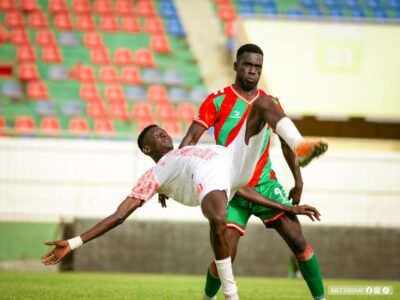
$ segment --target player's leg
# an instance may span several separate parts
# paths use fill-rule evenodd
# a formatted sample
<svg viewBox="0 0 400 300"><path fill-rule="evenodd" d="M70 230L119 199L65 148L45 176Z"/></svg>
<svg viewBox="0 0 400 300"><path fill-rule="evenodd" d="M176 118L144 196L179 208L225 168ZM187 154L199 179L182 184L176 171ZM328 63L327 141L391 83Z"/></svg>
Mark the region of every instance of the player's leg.
<svg viewBox="0 0 400 300"><path fill-rule="evenodd" d="M300 271L307 284L314 299L324 299L324 291L322 277L318 260L311 246L308 245L301 230L301 226L296 216L294 215L284 214L286 215L270 225L275 228L286 242L296 257Z"/></svg>
<svg viewBox="0 0 400 300"><path fill-rule="evenodd" d="M321 141L309 142L311 141L305 141L292 121L278 107L267 95L263 95L256 99L248 116L245 139L247 145L251 137L259 133L267 123L280 135L296 154L296 163L300 166L306 166L312 159L317 157L324 153L327 149L327 144Z"/></svg>
<svg viewBox="0 0 400 300"><path fill-rule="evenodd" d="M201 203L202 212L209 221L210 229L210 240L214 253L216 266L219 277L222 283L222 289L223 293L227 299L239 299L237 295L237 286L233 274L231 256L230 258L228 245L225 238L226 230L226 211L227 197L225 191L212 191L204 197Z"/></svg>

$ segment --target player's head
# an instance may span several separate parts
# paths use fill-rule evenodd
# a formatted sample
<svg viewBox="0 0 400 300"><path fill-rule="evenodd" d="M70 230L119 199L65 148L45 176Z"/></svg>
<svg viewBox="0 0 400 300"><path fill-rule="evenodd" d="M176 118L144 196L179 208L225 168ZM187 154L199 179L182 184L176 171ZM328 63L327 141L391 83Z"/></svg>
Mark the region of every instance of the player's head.
<svg viewBox="0 0 400 300"><path fill-rule="evenodd" d="M161 156L173 149L173 145L171 137L161 128L155 124L151 124L143 129L138 138L138 147L143 153L152 157L158 157L161 153Z"/></svg>
<svg viewBox="0 0 400 300"><path fill-rule="evenodd" d="M242 89L247 90L251 90L256 88L261 75L263 60L263 52L260 47L254 44L245 44L240 47L237 51L236 56L236 60L234 63L234 69L236 73L236 83L239 84Z"/></svg>

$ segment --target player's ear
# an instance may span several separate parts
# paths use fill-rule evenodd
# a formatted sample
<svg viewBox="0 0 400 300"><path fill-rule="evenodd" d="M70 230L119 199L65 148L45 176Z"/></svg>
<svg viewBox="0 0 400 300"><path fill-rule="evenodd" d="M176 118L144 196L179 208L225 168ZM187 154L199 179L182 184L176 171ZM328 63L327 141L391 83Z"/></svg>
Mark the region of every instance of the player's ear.
<svg viewBox="0 0 400 300"><path fill-rule="evenodd" d="M142 151L144 154L149 155L150 151L151 153L151 148L150 147L146 145L147 146L143 146Z"/></svg>

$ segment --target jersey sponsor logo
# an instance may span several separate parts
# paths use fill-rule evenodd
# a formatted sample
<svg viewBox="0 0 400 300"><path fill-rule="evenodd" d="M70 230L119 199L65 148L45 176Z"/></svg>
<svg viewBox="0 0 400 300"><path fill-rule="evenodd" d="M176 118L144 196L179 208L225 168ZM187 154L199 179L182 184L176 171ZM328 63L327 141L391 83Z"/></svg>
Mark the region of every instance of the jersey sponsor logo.
<svg viewBox="0 0 400 300"><path fill-rule="evenodd" d="M241 114L240 111L235 110L230 114L230 118L236 119L240 119L241 118Z"/></svg>

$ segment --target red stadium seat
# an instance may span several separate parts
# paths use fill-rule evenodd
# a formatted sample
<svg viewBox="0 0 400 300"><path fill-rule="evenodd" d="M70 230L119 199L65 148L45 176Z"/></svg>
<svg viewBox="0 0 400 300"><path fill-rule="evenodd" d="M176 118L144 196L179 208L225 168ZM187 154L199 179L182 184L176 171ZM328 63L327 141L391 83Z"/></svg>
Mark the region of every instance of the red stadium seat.
<svg viewBox="0 0 400 300"><path fill-rule="evenodd" d="M93 19L92 15L88 14L79 14L76 21L76 25L77 29L84 31L90 31L95 29L96 28L94 19Z"/></svg>
<svg viewBox="0 0 400 300"><path fill-rule="evenodd" d="M53 116L47 116L43 118L42 119L40 123L40 132L45 135L52 136L59 136L61 132L61 127L59 119Z"/></svg>
<svg viewBox="0 0 400 300"><path fill-rule="evenodd" d="M114 54L114 58L113 60L115 64L124 66L132 64L134 61L131 51L127 48L117 48Z"/></svg>
<svg viewBox="0 0 400 300"><path fill-rule="evenodd" d="M141 28L140 24L138 20L135 16L125 16L122 18L121 25L121 31L132 33L136 33L141 32Z"/></svg>
<svg viewBox="0 0 400 300"><path fill-rule="evenodd" d="M39 8L36 2L36 0L20 0L19 4L20 8L23 12L31 12L39 10Z"/></svg>
<svg viewBox="0 0 400 300"><path fill-rule="evenodd" d="M20 115L16 117L15 124L15 130L17 134L26 135L34 135L35 133L36 127L35 120L30 116Z"/></svg>
<svg viewBox="0 0 400 300"><path fill-rule="evenodd" d="M110 102L124 102L125 100L124 90L123 89L121 85L117 84L109 84L111 85L107 85L105 89L105 99Z"/></svg>
<svg viewBox="0 0 400 300"><path fill-rule="evenodd" d="M134 104L132 108L132 116L135 120L140 121L142 120L147 121L151 123L154 123L153 113L151 111L150 105L146 102L138 102Z"/></svg>
<svg viewBox="0 0 400 300"><path fill-rule="evenodd" d="M105 47L104 46L102 38L102 37L99 33L95 31L93 31L85 33L84 38L84 45L89 48Z"/></svg>
<svg viewBox="0 0 400 300"><path fill-rule="evenodd" d="M100 101L100 95L99 91L96 86L96 85L89 83L83 83L80 88L80 98L83 100L91 102L92 101Z"/></svg>
<svg viewBox="0 0 400 300"><path fill-rule="evenodd" d="M35 81L41 79L39 78L39 74L38 72L35 64L27 63L23 64L22 63L19 67L18 74L18 78L22 81Z"/></svg>
<svg viewBox="0 0 400 300"><path fill-rule="evenodd" d="M24 23L25 24L23 15L20 11L16 10L10 10L6 12L5 23L6 26L8 27L15 28L19 28L24 27Z"/></svg>
<svg viewBox="0 0 400 300"><path fill-rule="evenodd" d="M163 122L161 126L171 137L178 137L182 134L182 130L180 125L177 121L173 120L167 120Z"/></svg>
<svg viewBox="0 0 400 300"><path fill-rule="evenodd" d="M218 16L221 20L225 22L228 21L232 21L236 19L237 18L236 13L234 6L230 5L220 5L218 9Z"/></svg>
<svg viewBox="0 0 400 300"><path fill-rule="evenodd" d="M137 7L137 13L139 16L146 17L153 17L157 15L157 12L153 2L151 1L146 1L145 0L137 2L136 9Z"/></svg>
<svg viewBox="0 0 400 300"><path fill-rule="evenodd" d="M134 13L133 1L127 0L117 0L114 5L114 10L117 15L122 15L120 16L129 15L131 16L135 14Z"/></svg>
<svg viewBox="0 0 400 300"><path fill-rule="evenodd" d="M35 62L36 60L36 55L33 47L29 44L19 45L17 52L17 58L18 62Z"/></svg>
<svg viewBox="0 0 400 300"><path fill-rule="evenodd" d="M140 71L138 68L134 67L123 67L121 71L121 82L125 84L140 85L142 84L141 76Z"/></svg>
<svg viewBox="0 0 400 300"><path fill-rule="evenodd" d="M107 116L107 112L104 105L101 101L95 101L97 102L91 101L93 102L89 102L87 106L87 115L91 118L95 119L100 118L106 118Z"/></svg>
<svg viewBox="0 0 400 300"><path fill-rule="evenodd" d="M75 117L71 119L70 118L68 126L69 132L69 133L75 136L87 136L89 133L89 127L86 119L79 117Z"/></svg>
<svg viewBox="0 0 400 300"><path fill-rule="evenodd" d="M72 5L72 9L74 13L79 14L89 14L91 13L90 0L74 0Z"/></svg>
<svg viewBox="0 0 400 300"><path fill-rule="evenodd" d="M167 54L171 53L171 47L169 43L168 38L166 35L153 35L150 40L150 49L154 51L155 52L160 53Z"/></svg>
<svg viewBox="0 0 400 300"><path fill-rule="evenodd" d="M111 102L109 109L110 117L113 119L119 120L123 120L125 121L130 119L130 117L128 111L127 104L124 102L113 102L112 104Z"/></svg>
<svg viewBox="0 0 400 300"><path fill-rule="evenodd" d="M230 38L235 36L236 32L236 21L232 20L234 21L228 21L224 23L224 32L225 36L229 37Z"/></svg>
<svg viewBox="0 0 400 300"><path fill-rule="evenodd" d="M113 10L112 4L110 0L96 0L94 3L93 9L94 13L101 15L105 15L110 14L114 11Z"/></svg>
<svg viewBox="0 0 400 300"><path fill-rule="evenodd" d="M4 0L0 1L0 11L4 11L13 10L17 8L16 1L14 0Z"/></svg>
<svg viewBox="0 0 400 300"><path fill-rule="evenodd" d="M46 85L42 82L38 80L39 81L33 81L28 83L27 92L27 94L28 98L36 100L44 100L49 98L49 97Z"/></svg>
<svg viewBox="0 0 400 300"><path fill-rule="evenodd" d="M10 36L11 41L14 45L18 45L29 44L29 37L25 29L23 28L15 28Z"/></svg>
<svg viewBox="0 0 400 300"><path fill-rule="evenodd" d="M161 19L157 17L152 17L150 18L146 18L145 20L144 27L144 31L150 34L163 34L165 31L163 23Z"/></svg>
<svg viewBox="0 0 400 300"><path fill-rule="evenodd" d="M196 108L193 104L187 102L183 102L179 104L177 108L177 116L179 120L184 122L188 123L192 122L193 118L195 117L197 113L197 109Z"/></svg>
<svg viewBox="0 0 400 300"><path fill-rule="evenodd" d="M68 10L65 0L50 0L48 6L50 13L55 14L64 13L68 13Z"/></svg>
<svg viewBox="0 0 400 300"><path fill-rule="evenodd" d="M155 115L156 119L163 121L171 120L176 121L175 111L173 105L167 102L166 103L157 105L156 108L156 113Z"/></svg>
<svg viewBox="0 0 400 300"><path fill-rule="evenodd" d="M103 65L105 64L109 64L110 60L107 48L103 47L99 47L91 50L91 61L95 64Z"/></svg>
<svg viewBox="0 0 400 300"><path fill-rule="evenodd" d="M116 68L111 66L105 66L100 68L99 77L100 81L104 82L105 83L117 83L118 81L118 72Z"/></svg>
<svg viewBox="0 0 400 300"><path fill-rule="evenodd" d="M113 123L110 120L106 119L98 119L100 120L95 120L94 129L95 134L104 137L111 137L115 135Z"/></svg>
<svg viewBox="0 0 400 300"><path fill-rule="evenodd" d="M58 47L54 45L50 45L42 48L42 58L44 62L49 63L62 63L63 61L62 55Z"/></svg>
<svg viewBox="0 0 400 300"><path fill-rule="evenodd" d="M154 68L156 65L155 60L153 56L153 54L150 50L145 48L140 48L142 49L137 49L134 56L134 61L137 65L141 67Z"/></svg>
<svg viewBox="0 0 400 300"><path fill-rule="evenodd" d="M56 41L54 38L53 32L51 30L47 29L41 29L36 32L36 44L37 44L42 47L48 46L52 46L56 45Z"/></svg>
<svg viewBox="0 0 400 300"><path fill-rule="evenodd" d="M72 20L69 14L67 13L59 13L54 16L54 20L53 23L55 28L59 30L69 31L73 29L73 25Z"/></svg>
<svg viewBox="0 0 400 300"><path fill-rule="evenodd" d="M8 136L7 135L7 126L6 121L4 117L0 116L0 137Z"/></svg>
<svg viewBox="0 0 400 300"><path fill-rule="evenodd" d="M147 93L149 101L156 104L162 104L168 102L169 102L168 95L168 91L166 87L161 85L151 85L153 86L149 86Z"/></svg>
<svg viewBox="0 0 400 300"><path fill-rule="evenodd" d="M94 82L95 78L95 76L93 70L90 66L77 64L72 67L69 71L69 77L73 79L75 79L81 82L90 83Z"/></svg>
<svg viewBox="0 0 400 300"><path fill-rule="evenodd" d="M47 28L48 26L47 19L43 12L41 11L36 11L29 14L28 22L28 26L33 28L38 29Z"/></svg>
<svg viewBox="0 0 400 300"><path fill-rule="evenodd" d="M104 15L101 17L100 24L100 29L106 32L115 32L119 30L119 25L115 16L111 15Z"/></svg>

